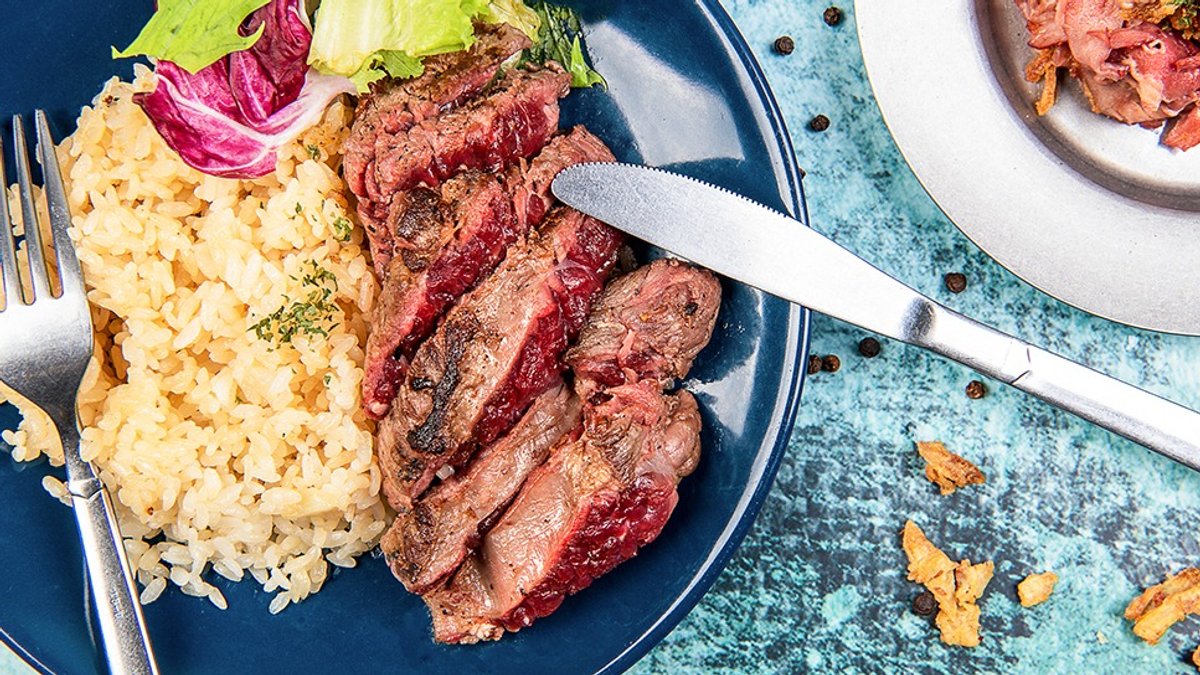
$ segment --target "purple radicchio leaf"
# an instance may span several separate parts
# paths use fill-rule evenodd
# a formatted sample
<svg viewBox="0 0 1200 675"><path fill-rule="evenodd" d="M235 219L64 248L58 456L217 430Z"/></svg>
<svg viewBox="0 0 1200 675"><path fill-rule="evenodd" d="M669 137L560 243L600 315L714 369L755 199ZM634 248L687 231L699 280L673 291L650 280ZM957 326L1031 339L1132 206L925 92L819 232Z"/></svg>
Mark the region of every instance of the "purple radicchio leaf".
<svg viewBox="0 0 1200 675"><path fill-rule="evenodd" d="M306 63L312 35L302 0L274 0L249 16L241 29L249 35L265 23L263 34L251 48L231 54L193 74L166 60L156 63L157 82L154 91L136 95L134 100L142 107L168 145L178 153L187 164L207 174L233 178L257 178L275 170L276 150L318 121L332 98L356 90L348 79L311 72Z"/></svg>

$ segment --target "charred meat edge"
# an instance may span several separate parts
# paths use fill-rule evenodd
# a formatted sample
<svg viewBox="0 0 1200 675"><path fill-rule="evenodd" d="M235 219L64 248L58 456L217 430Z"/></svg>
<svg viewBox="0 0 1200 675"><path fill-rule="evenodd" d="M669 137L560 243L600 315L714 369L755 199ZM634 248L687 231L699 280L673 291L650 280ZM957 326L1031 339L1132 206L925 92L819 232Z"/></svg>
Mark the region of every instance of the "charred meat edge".
<svg viewBox="0 0 1200 675"><path fill-rule="evenodd" d="M514 166L501 178L469 172L443 184L438 192L424 187L411 190L403 201L407 204L399 220L397 241L417 241L413 247L400 249L399 255L390 262L368 340L363 387L364 410L375 420L385 416L401 383L410 358L449 306L495 268L505 255L508 246L527 231L542 222L553 200L548 189L555 175L567 166L590 161L613 161L613 155L601 141L581 126L567 134L556 136L532 161ZM448 233L434 236L419 233L423 231Z"/></svg>

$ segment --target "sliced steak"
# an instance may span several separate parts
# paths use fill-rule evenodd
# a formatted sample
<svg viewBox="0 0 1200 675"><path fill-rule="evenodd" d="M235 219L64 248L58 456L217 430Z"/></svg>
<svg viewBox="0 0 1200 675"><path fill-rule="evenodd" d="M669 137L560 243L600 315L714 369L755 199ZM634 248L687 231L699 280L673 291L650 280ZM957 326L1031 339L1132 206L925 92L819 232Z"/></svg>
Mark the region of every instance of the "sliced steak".
<svg viewBox="0 0 1200 675"><path fill-rule="evenodd" d="M529 474L545 461L554 445L570 438L570 432L579 430L580 404L569 387L562 383L537 398L514 427L504 436L481 451L465 471L437 485L408 509L401 511L380 543L393 573L411 592L422 594L432 589L455 571L519 491Z"/></svg>
<svg viewBox="0 0 1200 675"><path fill-rule="evenodd" d="M343 172L351 190L361 199L367 196L365 182L373 167L378 140L388 143L391 137L404 132L417 123L459 105L479 93L495 76L503 62L518 52L530 46L530 41L522 32L506 23L476 26L476 41L469 50L430 57L424 60L424 73L413 80L388 80L374 88L370 95L362 97L344 149Z"/></svg>
<svg viewBox="0 0 1200 675"><path fill-rule="evenodd" d="M598 387L610 387L646 379L656 381L664 390L687 373L695 357L711 338L720 304L721 288L713 273L677 261L664 259L655 261L613 280L600 297L576 345L568 351L565 360L575 374L579 393L586 398Z"/></svg>
<svg viewBox="0 0 1200 675"><path fill-rule="evenodd" d="M551 187L552 180L564 169L577 164L592 162L611 162L616 161L610 149L597 137L581 125L573 128L570 132L553 138L527 166L523 161L507 173L506 180L518 217L533 225L541 222L554 202Z"/></svg>
<svg viewBox="0 0 1200 675"><path fill-rule="evenodd" d="M463 169L497 171L519 158L531 156L545 145L557 128L559 112L558 99L568 93L571 77L560 68L553 64L543 69L534 71L520 69L507 72L491 94L447 113L419 122L384 148L378 147L374 176L367 175L364 188L371 199L381 203L395 193L423 184L431 188Z"/></svg>
<svg viewBox="0 0 1200 675"><path fill-rule="evenodd" d="M403 380L409 358L449 306L496 266L509 246L523 233L513 210L513 202L495 175L469 172L441 185L439 191L419 187L402 196L407 207L398 220L397 232L408 236L396 240L404 243L389 264L367 342L363 387L363 407L370 418L379 419L385 416Z"/></svg>
<svg viewBox="0 0 1200 675"><path fill-rule="evenodd" d="M556 610L565 596L577 592L657 538L679 499L675 488L680 478L690 473L698 462L700 418L694 398L687 391L664 397L657 384L649 381L610 389L608 401L586 409L584 432L578 440L557 448L547 462L535 471L509 509L485 538L479 551L468 558L446 586L425 596L433 618L435 640L458 643L500 638L504 631L515 631Z"/></svg>
<svg viewBox="0 0 1200 675"><path fill-rule="evenodd" d="M532 232L510 250L504 262L490 277L460 300L414 357L392 407L378 428L377 449L384 475L384 492L395 508L402 508L421 495L443 467L460 468L476 451L508 430L537 395L554 385L564 367L560 360L569 342L576 337L615 262L621 235L607 226L570 208L553 211L542 229Z"/></svg>
<svg viewBox="0 0 1200 675"><path fill-rule="evenodd" d="M587 161L614 161L606 145L581 126L567 134L555 137L532 161L514 166L501 178L472 171L444 183L436 190L419 187L398 196L393 205L398 257L389 262L379 305L376 311L368 341L363 388L364 407L369 417L380 419L386 415L407 367L407 362L449 306L495 268L503 258L508 247L531 227L541 223L551 203L550 182L563 168ZM375 263L383 259L382 252L376 252Z"/></svg>

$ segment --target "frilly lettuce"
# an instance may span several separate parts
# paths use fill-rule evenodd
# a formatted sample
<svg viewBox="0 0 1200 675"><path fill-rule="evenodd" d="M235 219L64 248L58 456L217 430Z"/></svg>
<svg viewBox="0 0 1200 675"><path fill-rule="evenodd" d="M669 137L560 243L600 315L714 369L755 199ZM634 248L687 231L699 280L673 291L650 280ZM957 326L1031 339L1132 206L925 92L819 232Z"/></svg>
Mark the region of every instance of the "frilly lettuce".
<svg viewBox="0 0 1200 675"><path fill-rule="evenodd" d="M584 56L580 39L582 28L579 16L573 9L538 1L533 8L538 19L539 28L534 39L534 43L525 56L526 61L541 63L550 60L556 61L572 74L572 87L589 87L596 84L605 85L603 77L589 66Z"/></svg>
<svg viewBox="0 0 1200 675"><path fill-rule="evenodd" d="M112 49L113 58L120 58L144 55L155 59L171 61L190 73L195 73L234 51L248 49L261 38L263 26L244 34L238 29L250 14L266 5L270 0L161 0L155 12L134 41L124 50Z"/></svg>
<svg viewBox="0 0 1200 675"><path fill-rule="evenodd" d="M237 178L251 178L268 174L275 169L276 150L316 122L334 97L355 89L348 79L311 72L306 63L312 36L302 0L272 0L246 20L245 28L261 36L249 49L233 52L193 74L167 59L156 62L156 89L135 97L164 139L191 166L208 174Z"/></svg>
<svg viewBox="0 0 1200 675"><path fill-rule="evenodd" d="M539 16L519 0L345 0L322 0L316 12L313 42L308 63L321 73L346 76L355 82L360 92L366 92L370 83L387 76L399 78L414 77L424 71L420 60L427 56L464 50L474 44L474 21L510 23L536 39Z"/></svg>

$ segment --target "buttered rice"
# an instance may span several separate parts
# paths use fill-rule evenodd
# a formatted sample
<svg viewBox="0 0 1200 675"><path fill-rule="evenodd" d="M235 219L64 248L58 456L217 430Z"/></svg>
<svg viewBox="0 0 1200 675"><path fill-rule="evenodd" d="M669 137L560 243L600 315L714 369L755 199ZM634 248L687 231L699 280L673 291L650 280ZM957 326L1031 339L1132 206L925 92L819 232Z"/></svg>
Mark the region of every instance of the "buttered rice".
<svg viewBox="0 0 1200 675"><path fill-rule="evenodd" d="M351 228L338 154L352 113L336 102L322 121L280 152L276 173L253 181L214 178L187 167L162 140L130 95L152 88L152 73L139 66L133 84L110 80L60 150L96 331L96 354L80 395L84 457L95 462L113 495L143 603L154 601L171 584L224 608L227 601L211 582L213 572L236 582L248 575L274 596L272 613L319 590L333 565L348 567L375 545L386 523L370 427L361 410L359 392L367 320L378 290L364 253L360 228ZM58 466L63 456L43 414L26 406L19 429L2 435L18 461L46 455ZM46 489L63 499L66 490L56 478L45 478ZM0 403L14 395L0 390Z"/></svg>

